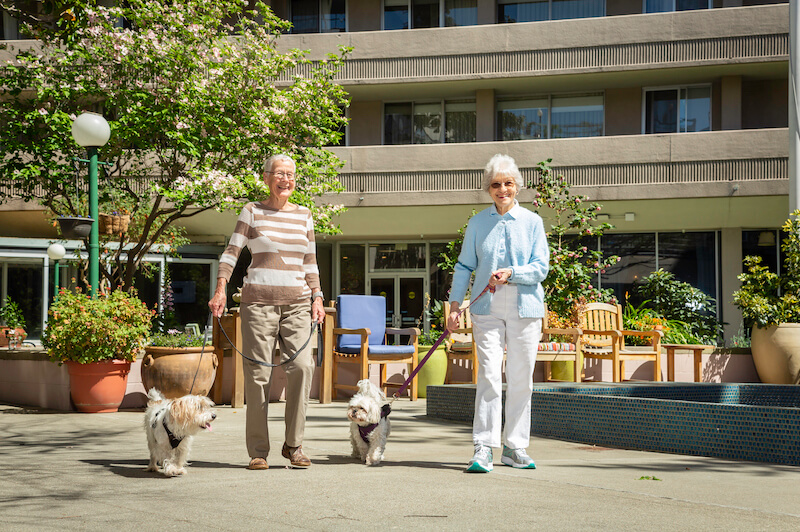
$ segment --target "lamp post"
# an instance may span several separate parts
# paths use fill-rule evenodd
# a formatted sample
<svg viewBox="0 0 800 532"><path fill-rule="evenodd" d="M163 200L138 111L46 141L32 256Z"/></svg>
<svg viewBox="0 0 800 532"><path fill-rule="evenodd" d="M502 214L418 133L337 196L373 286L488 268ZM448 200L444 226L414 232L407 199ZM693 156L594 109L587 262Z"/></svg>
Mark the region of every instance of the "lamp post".
<svg viewBox="0 0 800 532"><path fill-rule="evenodd" d="M72 135L77 144L87 148L89 171L89 216L93 219L89 243L89 295L93 297L99 287L99 232L98 221L99 217L98 194L98 177L97 173L98 161L97 150L106 144L110 137L110 127L102 115L86 112L78 116L72 124Z"/></svg>
<svg viewBox="0 0 800 532"><path fill-rule="evenodd" d="M60 289L59 268L59 261L66 255L66 251L63 245L56 243L52 243L47 249L48 257L55 262L54 281L56 298Z"/></svg>

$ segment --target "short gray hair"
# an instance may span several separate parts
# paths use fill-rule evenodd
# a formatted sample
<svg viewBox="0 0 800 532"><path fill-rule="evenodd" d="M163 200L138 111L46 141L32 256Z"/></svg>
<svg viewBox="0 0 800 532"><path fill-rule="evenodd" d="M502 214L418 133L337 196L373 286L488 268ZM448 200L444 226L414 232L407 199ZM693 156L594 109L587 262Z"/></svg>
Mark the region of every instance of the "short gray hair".
<svg viewBox="0 0 800 532"><path fill-rule="evenodd" d="M271 172L273 167L276 162L281 161L287 162L292 164L296 171L296 162L289 155L285 154L276 154L268 158L265 162L262 169L262 173Z"/></svg>
<svg viewBox="0 0 800 532"><path fill-rule="evenodd" d="M492 182L497 175L505 175L513 177L518 192L524 188L524 182L518 167L513 158L507 155L499 154L495 154L489 161L485 167L483 176L482 187L485 192L489 192L490 187Z"/></svg>

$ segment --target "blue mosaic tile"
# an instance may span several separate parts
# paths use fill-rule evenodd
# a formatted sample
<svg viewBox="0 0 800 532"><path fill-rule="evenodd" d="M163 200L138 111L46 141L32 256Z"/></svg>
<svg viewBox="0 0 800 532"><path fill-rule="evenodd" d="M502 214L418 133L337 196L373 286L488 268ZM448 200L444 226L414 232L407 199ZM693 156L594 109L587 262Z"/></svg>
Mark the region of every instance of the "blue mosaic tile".
<svg viewBox="0 0 800 532"><path fill-rule="evenodd" d="M532 434L559 439L620 448L796 465L800 465L800 386L780 385L716 383L631 383L608 385L536 384L532 396ZM474 385L429 386L427 397L428 416L471 423L473 418L475 390Z"/></svg>

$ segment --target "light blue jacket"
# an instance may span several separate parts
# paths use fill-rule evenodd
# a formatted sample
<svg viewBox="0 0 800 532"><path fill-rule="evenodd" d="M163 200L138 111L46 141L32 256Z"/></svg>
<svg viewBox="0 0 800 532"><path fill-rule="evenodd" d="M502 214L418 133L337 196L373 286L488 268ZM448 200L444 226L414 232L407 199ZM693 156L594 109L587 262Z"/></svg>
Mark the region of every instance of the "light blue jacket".
<svg viewBox="0 0 800 532"><path fill-rule="evenodd" d="M475 298L486 285L492 272L498 269L498 263L503 256L514 272L508 282L517 284L519 315L523 318L544 318L544 293L541 283L547 276L549 269L549 250L541 217L516 203L506 215L500 215L494 205L476 214L468 223L458 261L455 267L449 301L463 302L468 288L471 272L476 272L471 297ZM489 314L492 294L487 292L470 307L470 312L480 315Z"/></svg>

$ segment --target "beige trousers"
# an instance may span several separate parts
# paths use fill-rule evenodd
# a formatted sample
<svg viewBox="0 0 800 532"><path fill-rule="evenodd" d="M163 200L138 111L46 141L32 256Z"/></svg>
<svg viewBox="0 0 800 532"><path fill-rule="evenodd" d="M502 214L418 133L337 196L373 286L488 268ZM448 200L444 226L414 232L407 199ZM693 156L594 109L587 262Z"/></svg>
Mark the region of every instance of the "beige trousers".
<svg viewBox="0 0 800 532"><path fill-rule="evenodd" d="M274 306L249 303L240 305L243 353L252 359L272 363L276 343L280 345L281 361L288 359L306 342L311 332L311 306L309 301L290 305ZM268 409L273 368L257 364L244 358L246 413L246 443L249 456L267 458L270 448L268 425ZM306 413L315 364L312 355L312 342L308 342L303 351L291 362L282 367L287 377L285 419L285 443L292 448L302 444L304 433Z"/></svg>

